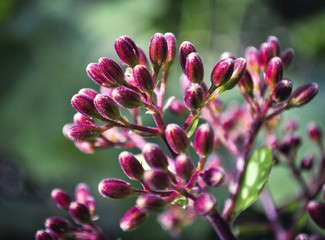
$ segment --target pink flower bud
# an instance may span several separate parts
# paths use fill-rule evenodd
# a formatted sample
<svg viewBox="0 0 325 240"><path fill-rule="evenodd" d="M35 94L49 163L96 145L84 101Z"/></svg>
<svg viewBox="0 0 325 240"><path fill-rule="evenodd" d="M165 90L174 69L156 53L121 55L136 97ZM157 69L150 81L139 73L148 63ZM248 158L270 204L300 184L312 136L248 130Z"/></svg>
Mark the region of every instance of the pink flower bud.
<svg viewBox="0 0 325 240"><path fill-rule="evenodd" d="M61 234L66 232L71 229L71 227L70 223L66 220L60 217L50 217L45 220L45 227L53 232L57 234Z"/></svg>
<svg viewBox="0 0 325 240"><path fill-rule="evenodd" d="M103 71L104 76L108 79L114 84L112 85L117 85L124 84L125 82L124 77L124 73L122 69L115 61L111 59L106 57L103 57L99 59L98 63L102 69Z"/></svg>
<svg viewBox="0 0 325 240"><path fill-rule="evenodd" d="M251 97L255 96L254 95L254 84L251 75L247 69L244 74L241 78L239 82L238 81L238 86L242 92L246 94Z"/></svg>
<svg viewBox="0 0 325 240"><path fill-rule="evenodd" d="M188 41L184 41L180 46L179 51L180 64L182 68L182 70L185 74L185 71L186 59L189 54L193 52L197 52L196 49L192 43Z"/></svg>
<svg viewBox="0 0 325 240"><path fill-rule="evenodd" d="M301 162L300 167L303 170L309 170L313 167L314 161L314 155L310 154L309 154L305 156L304 157Z"/></svg>
<svg viewBox="0 0 325 240"><path fill-rule="evenodd" d="M136 202L136 206L143 212L147 213L152 212L161 212L164 208L166 206L166 202L160 196L152 194L143 194L138 198Z"/></svg>
<svg viewBox="0 0 325 240"><path fill-rule="evenodd" d="M173 33L172 33L169 32L164 34L164 38L166 39L167 45L167 52L166 63L171 64L172 64L175 58L177 44L176 39Z"/></svg>
<svg viewBox="0 0 325 240"><path fill-rule="evenodd" d="M110 97L106 95L101 94L97 94L97 95L93 101L94 105L97 110L101 115L103 117L107 119L114 120L121 120L122 118L120 112L119 107L115 101Z"/></svg>
<svg viewBox="0 0 325 240"><path fill-rule="evenodd" d="M243 58L238 58L234 60L234 64L233 71L229 80L224 84L224 88L227 90L229 90L236 86L237 84L244 74L246 70L246 60Z"/></svg>
<svg viewBox="0 0 325 240"><path fill-rule="evenodd" d="M180 116L186 116L190 113L189 112L188 108L184 105L183 101L177 100L179 99L174 99L170 105L170 111L174 114Z"/></svg>
<svg viewBox="0 0 325 240"><path fill-rule="evenodd" d="M142 65L147 66L145 67L149 67L148 61L146 55L142 49L142 47L141 49L138 45L137 47L138 47L139 56L140 56L139 60L139 64Z"/></svg>
<svg viewBox="0 0 325 240"><path fill-rule="evenodd" d="M194 204L194 208L197 214L200 215L205 215L213 213L215 211L216 203L216 199L211 195L207 193L203 193L195 200Z"/></svg>
<svg viewBox="0 0 325 240"><path fill-rule="evenodd" d="M280 44L278 39L274 36L269 36L267 40L267 42L270 46L272 48L273 56L279 56L280 50Z"/></svg>
<svg viewBox="0 0 325 240"><path fill-rule="evenodd" d="M76 94L72 97L71 102L72 106L79 112L82 114L87 116L91 118L96 118L101 117L94 106L93 99L88 96L84 94Z"/></svg>
<svg viewBox="0 0 325 240"><path fill-rule="evenodd" d="M99 136L103 131L102 129L96 126L88 124L83 124L85 125L73 125L68 127L68 129L66 129L66 136L73 141L85 141L92 140Z"/></svg>
<svg viewBox="0 0 325 240"><path fill-rule="evenodd" d="M223 59L218 62L213 69L211 75L211 82L217 87L218 87L225 84L230 78L233 72L234 68L234 60L231 58L225 58L227 59Z"/></svg>
<svg viewBox="0 0 325 240"><path fill-rule="evenodd" d="M76 202L86 205L89 197L91 196L90 193L89 187L84 183L80 183L76 186L75 191L75 196Z"/></svg>
<svg viewBox="0 0 325 240"><path fill-rule="evenodd" d="M313 99L316 95L318 92L318 85L315 83L309 83L311 84L306 84L298 88L292 93L290 99L289 97L287 108L295 107L299 107L307 103Z"/></svg>
<svg viewBox="0 0 325 240"><path fill-rule="evenodd" d="M306 234L300 234L296 236L295 240L310 240L309 236Z"/></svg>
<svg viewBox="0 0 325 240"><path fill-rule="evenodd" d="M186 153L188 150L190 143L185 131L180 127L176 124L168 124L165 131L167 139L167 141L169 145L174 152L178 154L183 153L181 152Z"/></svg>
<svg viewBox="0 0 325 240"><path fill-rule="evenodd" d="M143 178L145 183L149 186L150 189L157 190L163 190L169 187L170 185L171 180L169 174L165 170L159 169L150 169L152 170L145 171L144 176Z"/></svg>
<svg viewBox="0 0 325 240"><path fill-rule="evenodd" d="M246 50L245 54L245 58L247 61L247 68L249 71L256 72L258 71L259 66L258 61L259 63L258 57L259 59L259 54L258 50L254 47L248 47Z"/></svg>
<svg viewBox="0 0 325 240"><path fill-rule="evenodd" d="M121 106L127 108L136 108L144 105L143 101L141 99L140 95L136 92L126 87L121 86L116 88L115 88L112 93L112 96L115 101Z"/></svg>
<svg viewBox="0 0 325 240"><path fill-rule="evenodd" d="M208 155L212 152L214 144L214 133L208 123L207 123L200 125L200 126L197 130L195 135L194 140L193 146L197 153L203 156L207 156Z"/></svg>
<svg viewBox="0 0 325 240"><path fill-rule="evenodd" d="M168 161L167 156L164 152L158 145L150 143L146 143L142 150L142 152L144 157L146 161L151 168L154 168L167 169L168 165Z"/></svg>
<svg viewBox="0 0 325 240"><path fill-rule="evenodd" d="M194 110L200 107L202 103L204 95L204 92L200 84L195 83L192 83L185 89L184 94L184 102L188 109L190 110Z"/></svg>
<svg viewBox="0 0 325 240"><path fill-rule="evenodd" d="M275 102L282 102L288 99L290 96L292 92L292 82L289 80L285 79L278 82L275 86L272 92L272 97Z"/></svg>
<svg viewBox="0 0 325 240"><path fill-rule="evenodd" d="M155 87L154 82L151 75L146 67L142 65L136 65L133 70L133 76L136 84L140 91L146 93L151 93Z"/></svg>
<svg viewBox="0 0 325 240"><path fill-rule="evenodd" d="M114 42L114 46L117 54L123 63L131 67L133 67L139 63L139 58L140 58L138 50L138 48L134 42L130 37L126 36L121 36Z"/></svg>
<svg viewBox="0 0 325 240"><path fill-rule="evenodd" d="M36 240L55 240L57 239L55 235L54 237L54 234L49 231L43 230L39 230L36 232L35 239Z"/></svg>
<svg viewBox="0 0 325 240"><path fill-rule="evenodd" d="M290 48L286 48L288 49L285 49L281 55L281 57L284 67L284 69L286 69L290 66L293 61L294 55L294 50Z"/></svg>
<svg viewBox="0 0 325 240"><path fill-rule="evenodd" d="M133 180L141 180L144 172L144 170L141 164L135 157L132 153L126 151L122 151L124 152L121 152L118 158L119 158L119 162L122 169L126 176Z"/></svg>
<svg viewBox="0 0 325 240"><path fill-rule="evenodd" d="M83 88L79 90L78 93L78 94L85 95L92 99L94 99L96 97L97 93L94 89L88 88Z"/></svg>
<svg viewBox="0 0 325 240"><path fill-rule="evenodd" d="M268 85L271 91L272 91L275 85L281 80L282 80L283 74L283 66L281 58L277 57L273 57L269 62L266 69L266 73L265 78Z"/></svg>
<svg viewBox="0 0 325 240"><path fill-rule="evenodd" d="M100 65L96 63L91 63L87 66L86 70L89 77L96 83L104 87L110 88L112 87L116 87L116 84L106 77Z"/></svg>
<svg viewBox="0 0 325 240"><path fill-rule="evenodd" d="M316 141L321 141L322 139L322 134L323 136L321 128L315 123L313 122L308 125L308 134L310 139Z"/></svg>
<svg viewBox="0 0 325 240"><path fill-rule="evenodd" d="M95 124L95 121L89 117L82 114L78 112L74 114L73 118L74 124L78 125L89 124Z"/></svg>
<svg viewBox="0 0 325 240"><path fill-rule="evenodd" d="M184 154L181 154L177 156L175 160L175 169L177 176L185 180L185 182L188 182L190 179L195 170L194 164L193 163L189 156Z"/></svg>
<svg viewBox="0 0 325 240"><path fill-rule="evenodd" d="M90 223L91 219L91 217L88 207L83 204L75 202L73 202L70 204L69 211L70 215L74 221L78 224L85 224Z"/></svg>
<svg viewBox="0 0 325 240"><path fill-rule="evenodd" d="M223 169L219 167L214 167L206 170L202 173L201 177L205 184L206 184L209 186L216 187L222 184L224 180L225 174Z"/></svg>
<svg viewBox="0 0 325 240"><path fill-rule="evenodd" d="M53 189L51 193L51 196L58 208L66 210L68 209L71 202L71 196L69 194L62 190L58 188L54 189Z"/></svg>
<svg viewBox="0 0 325 240"><path fill-rule="evenodd" d="M129 183L119 179L109 178L111 179L105 179L100 182L98 186L98 189L101 195L105 197L114 198L119 199L128 198L134 195L135 194L135 190Z"/></svg>
<svg viewBox="0 0 325 240"><path fill-rule="evenodd" d="M167 42L163 34L159 33L155 33L152 37L150 42L149 49L149 56L151 61L154 66L155 67L159 67L166 61L168 49Z"/></svg>
<svg viewBox="0 0 325 240"><path fill-rule="evenodd" d="M236 59L235 55L233 53L229 52L223 52L220 56L220 60L228 58L232 58L234 61Z"/></svg>
<svg viewBox="0 0 325 240"><path fill-rule="evenodd" d="M317 201L310 201L307 206L307 209L309 214L312 219L320 228L325 229L325 203L321 203Z"/></svg>
<svg viewBox="0 0 325 240"><path fill-rule="evenodd" d="M258 57L258 61L260 68L264 71L266 68L270 59L273 57L274 57L273 52L273 50L269 43L263 43L260 48L260 49Z"/></svg>
<svg viewBox="0 0 325 240"><path fill-rule="evenodd" d="M123 216L120 221L120 226L123 231L131 231L135 229L141 225L146 219L148 216L147 214L142 212L138 207L134 207L130 209L129 209Z"/></svg>
<svg viewBox="0 0 325 240"><path fill-rule="evenodd" d="M192 52L187 56L185 66L185 73L188 79L193 83L198 83L202 82L204 75L204 66L202 61L200 57L197 52Z"/></svg>

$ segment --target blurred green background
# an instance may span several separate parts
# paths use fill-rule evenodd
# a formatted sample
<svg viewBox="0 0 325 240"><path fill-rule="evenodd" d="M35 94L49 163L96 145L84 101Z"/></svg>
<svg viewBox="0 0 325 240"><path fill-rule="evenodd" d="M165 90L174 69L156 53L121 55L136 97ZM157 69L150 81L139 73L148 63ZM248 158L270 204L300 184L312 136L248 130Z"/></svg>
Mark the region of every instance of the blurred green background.
<svg viewBox="0 0 325 240"><path fill-rule="evenodd" d="M0 0L0 7L0 135L0 239L33 239L37 229L42 229L45 218L51 215L66 216L55 207L50 198L51 188L60 187L72 193L77 183L84 182L89 185L98 202L99 224L111 239L171 239L170 235L162 230L158 224L154 215L140 228L132 233L123 233L118 226L120 216L134 203L134 199L123 201L105 200L97 193L97 183L105 177L124 177L118 165L117 157L120 150L111 149L88 155L79 152L72 143L62 136L62 127L65 123L70 122L75 111L70 104L71 96L84 87L99 88L86 76L85 69L88 63L97 61L98 57L107 56L117 59L113 46L114 40L121 35L129 35L147 52L150 37L156 32L173 32L180 43L185 40L190 40L196 46L206 65L206 80L208 81L209 72L221 53L228 50L239 56L243 56L245 47L252 45L258 47L270 35L275 35L280 39L282 48L291 47L295 49L296 55L294 65L285 75L294 81L294 88L305 82L318 82L320 89L318 96L306 107L288 112L284 118L297 118L302 126L302 136L306 136L305 127L311 119L325 127L324 99L325 49L325 0L268 0L262 1L254 0L108 0ZM182 239L214 239L214 234L210 226L204 221L199 221L184 232ZM282 178L272 177L271 181L277 194L276 198L280 199L290 192L283 184ZM178 87L179 66L174 66L169 88L172 94L181 96L181 92L174 92ZM238 91L234 90L232 95L226 95L224 99L238 99ZM282 172L275 171L275 176L284 176ZM276 187L278 182L282 182L282 190Z"/></svg>

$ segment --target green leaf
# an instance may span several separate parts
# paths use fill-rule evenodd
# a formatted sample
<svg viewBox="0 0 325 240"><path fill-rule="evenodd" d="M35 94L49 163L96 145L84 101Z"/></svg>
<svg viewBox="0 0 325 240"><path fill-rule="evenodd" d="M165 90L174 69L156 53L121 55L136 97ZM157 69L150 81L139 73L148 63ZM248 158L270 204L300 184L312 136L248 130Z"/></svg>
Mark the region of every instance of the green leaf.
<svg viewBox="0 0 325 240"><path fill-rule="evenodd" d="M249 159L248 161L246 170L243 177L240 187L238 196L237 196L234 209L234 213L237 214L249 207L256 200L263 189L268 180L269 176L272 166L272 149L268 147L264 147L255 151Z"/></svg>
<svg viewBox="0 0 325 240"><path fill-rule="evenodd" d="M193 134L195 131L197 127L199 122L199 118L195 119L195 120L192 124L190 129L187 134L188 138L190 138Z"/></svg>

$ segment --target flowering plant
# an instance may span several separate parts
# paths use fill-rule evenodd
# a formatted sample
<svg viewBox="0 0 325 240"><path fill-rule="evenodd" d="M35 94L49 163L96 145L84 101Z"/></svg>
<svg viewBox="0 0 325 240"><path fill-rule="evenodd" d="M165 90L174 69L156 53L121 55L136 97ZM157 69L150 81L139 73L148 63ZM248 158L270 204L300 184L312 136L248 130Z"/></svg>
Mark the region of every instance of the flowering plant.
<svg viewBox="0 0 325 240"><path fill-rule="evenodd" d="M300 107L312 100L318 92L318 84L310 83L297 87L293 92L293 82L284 77L284 72L291 64L295 52L289 48L281 52L278 38L271 36L257 50L254 46L246 49L245 58L238 58L230 53L224 53L211 71L209 84L203 81L205 71L203 62L194 45L187 40L179 45L179 62L183 72L181 78L184 94L183 101L172 97L165 99L166 86L169 81L169 72L174 62L177 49L176 37L171 33L155 33L151 39L149 47L149 62L143 50L128 36L122 36L115 41L114 46L123 68L111 58L103 57L87 66L88 77L101 86L100 92L88 88L80 90L71 100L72 106L77 110L73 123L64 126L63 132L66 137L73 141L76 147L87 154L99 149L116 147L135 148L138 154L123 150L118 158L122 170L129 179L140 183L141 188L136 188L126 181L114 178L103 179L98 186L99 192L105 197L119 199L136 198L135 205L122 216L119 226L125 231L130 231L140 226L152 212L159 212L159 221L162 227L176 236L197 218L202 217L209 221L220 239L236 239L241 233L241 228L236 228L236 217L261 197L266 219L258 225L278 239L320 239L321 236L300 234L307 211L318 227L325 228L325 204L315 200L322 190L325 178L325 157L321 130L314 122L308 127L309 136L319 149L319 162L316 155L307 155L300 163L297 159L297 151L301 144L301 137L296 133L297 125L294 121L289 122L282 133L277 132L282 113L292 108ZM104 235L95 224L96 218L94 201L86 185L82 184L76 187L76 200L72 201L70 195L60 189L53 190L52 198L59 207L68 211L77 226L73 226L64 219L53 217L46 220L45 229L37 232L36 239L104 239ZM289 201L276 207L267 184L271 169L280 164L288 168L300 187L300 192ZM238 86L244 100L242 105L224 107L219 97L223 92L230 90ZM229 186L228 199L223 203L209 190ZM167 110L178 116L182 124L167 123L163 116ZM151 116L154 121L154 126L142 123L143 113ZM291 224L284 224L282 218L290 210ZM164 142L160 145L150 142L151 138L160 138ZM318 169L306 179L302 174L313 169ZM265 141L257 141L258 134L264 134ZM220 152L226 150L229 154L224 158ZM226 164L232 157L234 164Z"/></svg>

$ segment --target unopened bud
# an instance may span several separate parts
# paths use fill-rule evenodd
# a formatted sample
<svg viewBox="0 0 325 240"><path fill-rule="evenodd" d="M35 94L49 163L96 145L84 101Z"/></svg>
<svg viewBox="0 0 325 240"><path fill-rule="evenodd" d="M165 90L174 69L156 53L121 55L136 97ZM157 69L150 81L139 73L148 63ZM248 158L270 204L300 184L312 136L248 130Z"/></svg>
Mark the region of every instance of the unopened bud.
<svg viewBox="0 0 325 240"><path fill-rule="evenodd" d="M206 170L202 173L201 177L205 184L206 184L209 186L216 187L222 184L224 180L225 174L223 169L219 167L214 167Z"/></svg>
<svg viewBox="0 0 325 240"><path fill-rule="evenodd" d="M194 137L194 141L193 146L194 148L200 155L205 156L209 155L212 152L214 144L214 133L208 123L204 123L206 124L199 125L201 126L198 128Z"/></svg>
<svg viewBox="0 0 325 240"><path fill-rule="evenodd" d="M163 34L159 33L155 33L152 37L150 41L149 50L149 56L151 61L154 66L155 67L159 67L166 61L167 55L168 50L167 43L166 39L165 39Z"/></svg>
<svg viewBox="0 0 325 240"><path fill-rule="evenodd" d="M120 228L124 231L131 231L135 229L141 225L146 219L148 216L147 214L143 212L137 207L132 207L134 208L129 209L123 216L120 221Z"/></svg>
<svg viewBox="0 0 325 240"><path fill-rule="evenodd" d="M73 117L73 121L76 125L91 124L95 124L95 121L89 117L82 114L78 112L76 113L75 113Z"/></svg>
<svg viewBox="0 0 325 240"><path fill-rule="evenodd" d="M311 84L306 84L298 88L292 93L290 99L289 97L287 108L295 107L299 107L307 103L313 99L316 95L318 92L318 85L315 83L309 83Z"/></svg>
<svg viewBox="0 0 325 240"><path fill-rule="evenodd" d="M233 71L229 80L225 83L224 88L227 90L229 90L236 86L237 84L244 74L246 70L246 60L243 58L238 58L234 60L234 64Z"/></svg>
<svg viewBox="0 0 325 240"><path fill-rule="evenodd" d="M129 178L135 180L141 180L144 172L144 170L141 164L132 153L126 151L122 151L124 152L121 152L118 158L119 158L119 162L121 167L123 171Z"/></svg>
<svg viewBox="0 0 325 240"><path fill-rule="evenodd" d="M54 234L49 231L43 230L39 230L36 232L35 239L36 240L55 240L57 239L55 235L54 237Z"/></svg>
<svg viewBox="0 0 325 240"><path fill-rule="evenodd" d="M194 164L193 163L189 156L185 154L181 154L175 158L175 169L177 176L185 180L185 182L188 182L190 179L195 170Z"/></svg>
<svg viewBox="0 0 325 240"><path fill-rule="evenodd" d="M135 194L135 190L128 182L118 179L111 178L109 179L105 179L100 182L98 186L98 190L102 196L107 197L119 199L127 198L132 196Z"/></svg>
<svg viewBox="0 0 325 240"><path fill-rule="evenodd" d="M275 86L272 92L272 97L275 102L282 102L288 99L290 96L292 92L292 82L289 80L286 79L279 81Z"/></svg>
<svg viewBox="0 0 325 240"><path fill-rule="evenodd" d="M138 46L139 58L139 64L144 65L144 66L149 67L148 61L146 55L142 49L142 47L141 49L138 45L137 48Z"/></svg>
<svg viewBox="0 0 325 240"><path fill-rule="evenodd" d="M125 83L124 76L124 72L117 62L111 59L106 57L103 57L99 59L98 64L102 67L103 71L103 73L107 79L109 79L113 84L114 85L118 85L123 84Z"/></svg>
<svg viewBox="0 0 325 240"><path fill-rule="evenodd" d="M75 222L79 224L89 223L91 220L91 216L88 207L83 204L75 202L73 202L70 204L69 211L70 215Z"/></svg>
<svg viewBox="0 0 325 240"><path fill-rule="evenodd" d="M166 63L168 64L172 64L175 58L177 44L176 39L173 33L167 32L169 33L165 33L164 36L166 40L167 44L167 52Z"/></svg>
<svg viewBox="0 0 325 240"><path fill-rule="evenodd" d="M257 72L259 67L259 62L258 57L259 59L259 54L258 50L254 47L253 48L252 46L247 48L245 54L245 58L247 61L247 68L248 70L253 72Z"/></svg>
<svg viewBox="0 0 325 240"><path fill-rule="evenodd" d="M234 61L236 59L235 55L233 53L229 52L223 52L220 56L220 60L228 58L232 58Z"/></svg>
<svg viewBox="0 0 325 240"><path fill-rule="evenodd" d="M310 170L313 166L314 160L314 156L311 154L309 154L305 156L302 160L300 166L301 169L306 170Z"/></svg>
<svg viewBox="0 0 325 240"><path fill-rule="evenodd" d="M296 236L295 240L310 240L308 235L306 234L300 234Z"/></svg>
<svg viewBox="0 0 325 240"><path fill-rule="evenodd" d="M204 95L204 92L200 84L195 83L192 83L185 89L184 94L184 102L188 109L190 110L194 110L200 107L202 103Z"/></svg>
<svg viewBox="0 0 325 240"><path fill-rule="evenodd" d="M189 54L193 52L197 52L196 49L192 43L188 41L184 41L180 46L179 51L180 64L184 73L185 73L185 71L186 59Z"/></svg>
<svg viewBox="0 0 325 240"><path fill-rule="evenodd" d="M99 136L103 131L102 129L96 126L88 124L84 124L86 125L72 125L67 128L65 133L67 137L73 141L85 141L92 140Z"/></svg>
<svg viewBox="0 0 325 240"><path fill-rule="evenodd" d="M150 189L157 190L161 190L165 189L170 186L171 179L170 178L169 174L165 170L157 169L150 169L152 170L145 171L144 176L143 178L145 183L149 186Z"/></svg>
<svg viewBox="0 0 325 240"><path fill-rule="evenodd" d="M278 57L273 57L269 62L266 69L266 73L265 78L270 89L272 91L275 85L281 80L282 80L283 74L283 67L282 60Z"/></svg>
<svg viewBox="0 0 325 240"><path fill-rule="evenodd" d="M45 227L53 232L57 234L61 234L67 232L71 227L70 223L67 220L60 217L50 217L45 220Z"/></svg>
<svg viewBox="0 0 325 240"><path fill-rule="evenodd" d="M251 75L247 69L244 74L241 78L239 82L238 81L238 86L242 92L246 94L251 97L253 97L254 84L252 79Z"/></svg>
<svg viewBox="0 0 325 240"><path fill-rule="evenodd" d="M184 105L183 101L182 101L175 99L174 99L170 105L170 108L171 112L179 116L186 116L190 113L189 112L188 108Z"/></svg>
<svg viewBox="0 0 325 240"><path fill-rule="evenodd" d="M84 183L80 183L76 186L75 191L75 196L76 202L86 205L89 197L91 196L90 193L89 187Z"/></svg>
<svg viewBox="0 0 325 240"><path fill-rule="evenodd" d="M165 131L167 139L167 141L169 145L174 152L178 154L183 153L181 152L186 153L188 150L190 143L185 131L180 127L176 124L168 124Z"/></svg>
<svg viewBox="0 0 325 240"><path fill-rule="evenodd" d="M213 69L211 75L211 82L217 87L218 87L225 84L230 78L233 72L234 68L234 60L231 58L225 58L227 59L223 59L218 62Z"/></svg>
<svg viewBox="0 0 325 240"><path fill-rule="evenodd" d="M281 55L281 58L283 63L284 69L287 69L291 64L293 60L294 56L294 50L292 48L289 48L285 49Z"/></svg>
<svg viewBox="0 0 325 240"><path fill-rule="evenodd" d="M267 40L267 42L270 46L272 48L273 56L279 56L280 50L280 44L278 38L277 38L274 36L269 36Z"/></svg>
<svg viewBox="0 0 325 240"><path fill-rule="evenodd" d="M112 93L112 96L117 103L121 106L127 108L136 108L144 105L143 101L141 99L140 95L136 92L126 87L121 86L116 88L115 88Z"/></svg>
<svg viewBox="0 0 325 240"><path fill-rule="evenodd" d="M98 93L93 89L89 88L83 88L79 90L78 93L78 94L85 95L92 99L94 99Z"/></svg>
<svg viewBox="0 0 325 240"><path fill-rule="evenodd" d="M114 42L114 46L117 54L123 63L131 67L133 67L139 63L139 58L140 58L138 50L138 48L134 42L130 37L126 36L121 36Z"/></svg>
<svg viewBox="0 0 325 240"><path fill-rule="evenodd" d="M69 209L69 206L71 202L71 196L69 194L62 190L58 188L54 189L53 189L51 193L51 196L58 208L66 210Z"/></svg>
<svg viewBox="0 0 325 240"><path fill-rule="evenodd" d="M202 61L200 57L197 52L193 52L189 54L186 59L185 69L185 73L188 79L193 83L199 83L203 80L204 74L204 66Z"/></svg>
<svg viewBox="0 0 325 240"><path fill-rule="evenodd" d="M194 208L197 214L200 215L205 215L213 213L215 211L216 203L216 199L211 195L207 193L202 193L194 202Z"/></svg>
<svg viewBox="0 0 325 240"><path fill-rule="evenodd" d="M275 56L273 54L273 50L270 45L271 44L265 43L263 43L260 48L259 54L258 57L258 62L260 67L264 72L266 68L270 59Z"/></svg>
<svg viewBox="0 0 325 240"><path fill-rule="evenodd" d="M133 74L134 80L137 86L141 92L147 93L151 93L155 86L152 77L147 68L143 65L136 65L133 70Z"/></svg>
<svg viewBox="0 0 325 240"><path fill-rule="evenodd" d="M119 107L115 101L110 97L106 95L101 94L97 94L97 95L93 101L94 104L97 110L101 115L103 117L107 119L114 120L121 120L122 118L120 112Z"/></svg>
<svg viewBox="0 0 325 240"><path fill-rule="evenodd" d="M86 70L89 77L96 83L104 87L110 88L112 87L116 87L116 84L109 79L105 76L103 71L104 71L100 65L96 63L91 63L87 66Z"/></svg>
<svg viewBox="0 0 325 240"><path fill-rule="evenodd" d="M96 118L101 117L94 106L93 99L88 96L84 94L76 94L72 97L71 102L72 106L79 112L91 118Z"/></svg>
<svg viewBox="0 0 325 240"><path fill-rule="evenodd" d="M167 156L164 152L157 144L148 143L143 147L142 152L144 157L146 161L151 168L154 168L167 169L168 165L168 161Z"/></svg>
<svg viewBox="0 0 325 240"><path fill-rule="evenodd" d="M308 125L308 134L310 139L318 142L322 140L322 131L320 127L320 126L313 122Z"/></svg>
<svg viewBox="0 0 325 240"><path fill-rule="evenodd" d="M166 206L166 202L159 196L152 194L143 194L138 198L136 202L136 206L143 212L147 213L148 212L161 212L164 208Z"/></svg>
<svg viewBox="0 0 325 240"><path fill-rule="evenodd" d="M310 216L315 223L321 228L325 229L325 203L321 203L317 201L310 201L307 206L307 209Z"/></svg>

